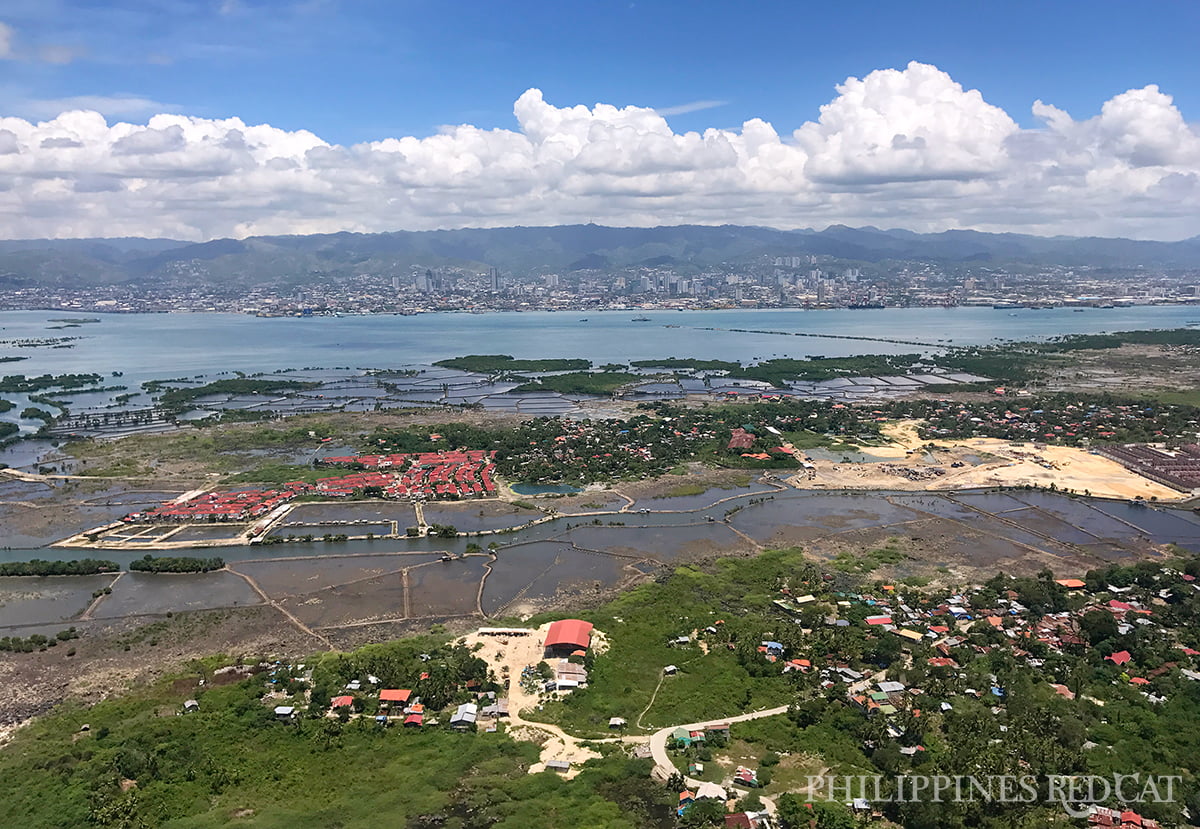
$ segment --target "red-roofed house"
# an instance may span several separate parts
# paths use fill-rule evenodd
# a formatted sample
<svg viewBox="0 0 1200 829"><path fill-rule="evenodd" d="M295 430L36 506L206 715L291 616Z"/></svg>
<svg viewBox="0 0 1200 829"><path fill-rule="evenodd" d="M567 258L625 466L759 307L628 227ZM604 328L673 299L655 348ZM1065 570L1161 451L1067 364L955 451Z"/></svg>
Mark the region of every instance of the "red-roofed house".
<svg viewBox="0 0 1200 829"><path fill-rule="evenodd" d="M1119 666L1123 666L1131 661L1131 654L1127 651L1123 650L1104 657L1104 659L1110 661Z"/></svg>
<svg viewBox="0 0 1200 829"><path fill-rule="evenodd" d="M727 446L728 450L740 450L749 449L753 444L756 436L739 427L733 429L731 433L731 438Z"/></svg>
<svg viewBox="0 0 1200 829"><path fill-rule="evenodd" d="M332 699L331 704L331 709L335 709L343 707L349 707L353 705L354 699L351 695L342 695Z"/></svg>
<svg viewBox="0 0 1200 829"><path fill-rule="evenodd" d="M408 689L384 689L380 691L380 703L407 703L411 696L412 692Z"/></svg>
<svg viewBox="0 0 1200 829"><path fill-rule="evenodd" d="M550 627L544 643L544 650L547 656L567 656L578 650L587 650L590 646L593 624L577 619L555 621Z"/></svg>

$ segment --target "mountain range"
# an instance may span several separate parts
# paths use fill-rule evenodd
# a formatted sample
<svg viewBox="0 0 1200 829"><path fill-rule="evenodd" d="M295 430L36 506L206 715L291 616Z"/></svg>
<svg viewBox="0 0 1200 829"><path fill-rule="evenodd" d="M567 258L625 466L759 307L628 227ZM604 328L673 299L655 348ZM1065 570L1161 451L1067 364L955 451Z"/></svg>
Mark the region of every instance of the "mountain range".
<svg viewBox="0 0 1200 829"><path fill-rule="evenodd" d="M835 225L820 231L736 226L679 226L644 228L621 228L591 225L325 234L297 236L265 236L194 243L164 239L121 238L0 241L0 287L153 283L180 277L198 283L240 285L280 283L298 284L359 274L406 274L413 268L466 267L517 273L624 268L630 266L670 266L684 271L764 261L763 257L816 255L865 264L904 261L939 263L945 266L1088 266L1116 270L1142 267L1171 270L1200 268L1200 236L1176 242L1143 241L1117 238L1054 237L958 230L927 234L909 231Z"/></svg>

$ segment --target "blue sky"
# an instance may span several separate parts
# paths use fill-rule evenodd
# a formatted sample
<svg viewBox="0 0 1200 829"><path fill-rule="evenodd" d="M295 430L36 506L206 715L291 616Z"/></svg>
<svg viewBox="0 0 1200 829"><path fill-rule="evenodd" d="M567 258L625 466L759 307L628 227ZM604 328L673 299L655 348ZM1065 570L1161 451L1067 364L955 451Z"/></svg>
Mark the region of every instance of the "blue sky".
<svg viewBox="0 0 1200 829"><path fill-rule="evenodd" d="M435 2L404 0L7 0L0 7L0 223L11 235L90 235L106 230L204 238L248 233L596 221L640 224L723 221L817 227L836 221L934 230L952 227L1178 238L1200 233L1200 2L1026 2L1022 0L848 4L781 2ZM76 110L99 112L98 118L59 114ZM195 203L227 194L201 211ZM137 137L124 122L147 126Z"/></svg>
<svg viewBox="0 0 1200 829"><path fill-rule="evenodd" d="M513 127L512 101L528 87L538 87L556 105L605 103L663 108L722 101L710 109L668 116L677 130L738 126L750 117L762 117L784 132L814 117L841 80L916 60L938 66L968 88L977 88L1024 126L1031 125L1030 104L1038 98L1085 118L1095 114L1105 99L1130 88L1157 83L1193 121L1200 110L1200 3L1058 2L941 2L849 4L780 2L407 2L403 0L144 0L140 2L82 2L78 0L7 0L0 18L14 28L14 49L68 48L69 62L9 61L3 67L0 101L6 115L46 116L46 102L78 97L143 99L148 109L115 112L119 118L166 110L312 130L332 142L351 143L399 134L426 135L442 124L472 123L484 127Z"/></svg>

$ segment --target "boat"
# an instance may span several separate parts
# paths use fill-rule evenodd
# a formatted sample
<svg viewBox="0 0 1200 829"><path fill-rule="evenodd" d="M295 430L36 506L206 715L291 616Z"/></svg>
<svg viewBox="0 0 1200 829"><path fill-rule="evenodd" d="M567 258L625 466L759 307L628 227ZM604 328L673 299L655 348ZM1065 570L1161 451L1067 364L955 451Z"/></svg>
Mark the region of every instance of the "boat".
<svg viewBox="0 0 1200 829"><path fill-rule="evenodd" d="M580 320L579 318L579 322L588 322L588 318L581 318Z"/></svg>
<svg viewBox="0 0 1200 829"><path fill-rule="evenodd" d="M635 317L630 321L637 322L648 322L651 320L646 317Z"/></svg>

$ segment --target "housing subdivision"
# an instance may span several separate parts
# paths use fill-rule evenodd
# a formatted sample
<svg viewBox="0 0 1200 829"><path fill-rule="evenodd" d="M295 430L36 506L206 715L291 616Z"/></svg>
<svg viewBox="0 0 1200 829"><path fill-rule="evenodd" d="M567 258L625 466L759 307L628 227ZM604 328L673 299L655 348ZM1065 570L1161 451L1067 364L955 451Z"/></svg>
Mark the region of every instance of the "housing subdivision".
<svg viewBox="0 0 1200 829"><path fill-rule="evenodd" d="M280 489L250 489L227 492L201 491L184 496L147 511L131 513L122 519L127 523L206 521L242 521L253 520L302 495L343 498L359 495L422 500L482 497L495 495L493 452L467 451L448 453L432 453L330 457L317 462L321 465L340 465L378 470L318 479L315 484L298 481L286 483Z"/></svg>
<svg viewBox="0 0 1200 829"><path fill-rule="evenodd" d="M251 488L231 490L194 490L152 509L129 513L117 521L58 542L58 546L212 546L261 543L302 497L340 499L355 497L403 500L416 505L418 519L421 504L427 501L483 498L496 496L494 451L468 450L449 452L327 457L317 461L317 466L342 466L357 471L318 479L313 483L295 480L274 488ZM194 526L218 524L229 531L203 530Z"/></svg>
<svg viewBox="0 0 1200 829"><path fill-rule="evenodd" d="M1200 492L1200 444L1186 444L1172 449L1165 445L1143 444L1126 444L1098 447L1098 453L1149 479L1183 492Z"/></svg>

